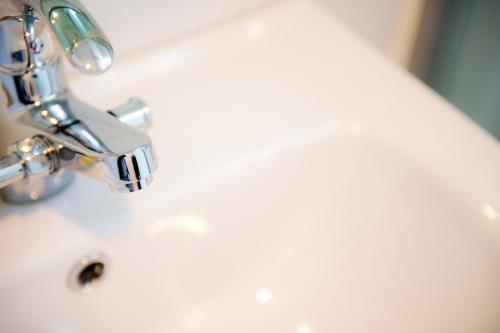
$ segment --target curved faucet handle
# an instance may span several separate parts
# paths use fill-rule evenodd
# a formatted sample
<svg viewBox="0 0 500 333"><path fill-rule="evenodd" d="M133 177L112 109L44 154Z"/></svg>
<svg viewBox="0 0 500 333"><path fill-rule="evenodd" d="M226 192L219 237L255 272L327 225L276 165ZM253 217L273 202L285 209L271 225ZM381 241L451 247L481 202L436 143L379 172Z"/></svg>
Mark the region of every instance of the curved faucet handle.
<svg viewBox="0 0 500 333"><path fill-rule="evenodd" d="M109 41L102 30L88 12L78 0L31 0L35 7L40 9L53 33L62 48L65 55L69 62L77 69L83 73L88 74L99 74L107 70L111 65L113 61L113 50Z"/></svg>

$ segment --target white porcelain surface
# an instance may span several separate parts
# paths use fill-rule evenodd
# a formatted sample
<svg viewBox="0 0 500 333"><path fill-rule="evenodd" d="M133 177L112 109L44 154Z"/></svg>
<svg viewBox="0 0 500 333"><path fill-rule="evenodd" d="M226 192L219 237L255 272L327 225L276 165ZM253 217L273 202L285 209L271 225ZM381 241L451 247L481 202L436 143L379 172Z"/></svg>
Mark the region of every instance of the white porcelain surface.
<svg viewBox="0 0 500 333"><path fill-rule="evenodd" d="M200 29L207 25L264 5L281 0L143 0L139 2L131 0L84 0L85 5L95 17L113 43L116 54L122 55L151 44L174 39ZM425 0L378 0L374 1L360 0L312 0L330 12L364 38L402 65L408 65L409 57L415 38L417 26Z"/></svg>
<svg viewBox="0 0 500 333"><path fill-rule="evenodd" d="M84 0L85 5L102 27L112 42L116 53L122 55L154 43L172 39L200 29L205 26L262 5L267 2L277 0L143 0L139 1L127 0ZM390 22L395 21L393 18Z"/></svg>
<svg viewBox="0 0 500 333"><path fill-rule="evenodd" d="M153 185L145 191L128 195L113 194L102 184L80 177L67 191L48 201L25 207L0 206L0 332L166 332L239 333L426 332L500 332L500 151L497 143L427 88L396 67L336 23L326 11L306 2L283 2L205 30L158 49L121 59L111 72L102 77L74 79L73 86L81 97L101 107L110 107L135 94L149 101L155 113L155 125L151 133L156 146L160 165ZM104 279L91 294L81 295L68 287L68 275L78 258L90 252L102 252L110 259Z"/></svg>

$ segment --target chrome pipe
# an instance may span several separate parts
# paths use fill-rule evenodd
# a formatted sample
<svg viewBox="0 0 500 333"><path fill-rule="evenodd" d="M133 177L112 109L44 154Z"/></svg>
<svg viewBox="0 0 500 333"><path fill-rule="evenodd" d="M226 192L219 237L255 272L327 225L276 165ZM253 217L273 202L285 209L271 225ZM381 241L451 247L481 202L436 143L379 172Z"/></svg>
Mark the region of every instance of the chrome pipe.
<svg viewBox="0 0 500 333"><path fill-rule="evenodd" d="M15 154L10 154L0 159L0 188L2 188L22 180L25 178L25 170L19 157Z"/></svg>

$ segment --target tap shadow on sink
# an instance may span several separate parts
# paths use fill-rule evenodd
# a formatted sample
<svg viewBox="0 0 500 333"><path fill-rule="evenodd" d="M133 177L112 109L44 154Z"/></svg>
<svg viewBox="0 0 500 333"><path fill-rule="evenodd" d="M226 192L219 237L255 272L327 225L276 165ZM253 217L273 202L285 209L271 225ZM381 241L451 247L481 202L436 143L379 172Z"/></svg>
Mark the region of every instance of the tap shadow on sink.
<svg viewBox="0 0 500 333"><path fill-rule="evenodd" d="M78 175L74 182L67 187L63 192L38 202L27 204L22 204L22 209L19 209L19 204L10 204L0 199L0 223L33 223L42 224L49 228L61 227L60 224L69 221L73 222L77 227L84 230L95 238L104 238L125 231L132 223L134 214L128 202L127 196L134 194L122 195L110 192L102 183L90 181ZM44 221L33 221L29 218L41 210L46 211L48 218Z"/></svg>

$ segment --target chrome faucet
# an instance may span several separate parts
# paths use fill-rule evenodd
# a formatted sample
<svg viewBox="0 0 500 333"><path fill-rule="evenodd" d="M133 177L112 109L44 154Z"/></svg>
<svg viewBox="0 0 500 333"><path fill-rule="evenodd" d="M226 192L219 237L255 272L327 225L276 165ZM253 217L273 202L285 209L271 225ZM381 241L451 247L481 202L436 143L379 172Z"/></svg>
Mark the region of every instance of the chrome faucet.
<svg viewBox="0 0 500 333"><path fill-rule="evenodd" d="M151 140L142 130L147 129L151 123L150 110L141 100L134 98L122 106L103 112L84 103L75 97L68 88L61 66L61 51L75 68L86 74L100 74L112 65L113 51L108 39L79 1L73 0L0 0L0 155L5 154L0 160L0 188L6 201L13 202L31 201L52 195L69 184L73 171L78 171L92 178L106 182L114 192L133 192L144 188L150 184L156 167L156 161Z"/></svg>

